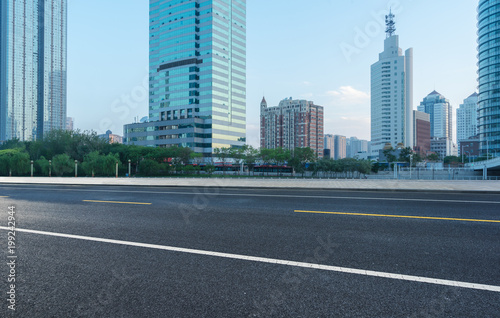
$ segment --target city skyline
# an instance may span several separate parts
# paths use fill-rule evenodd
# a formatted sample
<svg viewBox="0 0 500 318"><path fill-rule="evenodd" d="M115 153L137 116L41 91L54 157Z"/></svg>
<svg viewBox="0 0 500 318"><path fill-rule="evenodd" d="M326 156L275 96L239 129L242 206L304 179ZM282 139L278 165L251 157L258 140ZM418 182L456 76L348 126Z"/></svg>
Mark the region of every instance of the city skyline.
<svg viewBox="0 0 500 318"><path fill-rule="evenodd" d="M325 107L325 133L338 134L369 140L370 96L369 68L383 48L384 30L379 24L380 17L391 5L396 16L397 29L395 34L401 35L401 47L413 47L415 51L414 71L414 106L434 88L449 98L454 109L468 96L477 90L477 26L477 2L454 7L451 1L436 3L425 1L417 3L410 1L351 1L340 4L324 0L304 7L303 3L286 3L289 10L286 15L281 14L283 0L269 4L258 0L247 5L247 143L257 146L259 137L259 104L264 95L269 104L276 104L285 97L310 100ZM68 116L74 117L78 128L85 130L94 129L100 134L109 129L121 135L123 124L132 122L134 118L148 115L147 99L144 95L144 81L147 77L148 48L148 2L122 1L120 7L113 2L99 3L100 13L93 10L93 1L69 3L69 67ZM114 7L116 13L111 22L106 12ZM94 23L90 25L82 23L88 18L86 12L92 15ZM101 32L103 27L115 36L111 39ZM425 12L427 24L418 23ZM305 21L294 24L290 20ZM441 14L446 7L446 15ZM361 3L364 9L358 10Z"/></svg>

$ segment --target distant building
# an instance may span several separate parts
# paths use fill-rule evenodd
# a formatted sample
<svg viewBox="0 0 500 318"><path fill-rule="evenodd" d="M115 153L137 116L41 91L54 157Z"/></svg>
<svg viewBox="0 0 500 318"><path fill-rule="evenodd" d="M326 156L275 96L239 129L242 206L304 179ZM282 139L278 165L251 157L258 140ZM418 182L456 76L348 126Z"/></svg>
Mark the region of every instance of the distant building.
<svg viewBox="0 0 500 318"><path fill-rule="evenodd" d="M461 140L459 143L458 149L459 153L460 156L464 155L468 157L475 158L479 157L481 155L480 150L480 141L479 136L474 136L465 140Z"/></svg>
<svg viewBox="0 0 500 318"><path fill-rule="evenodd" d="M477 135L478 134L477 125L478 96L478 94L474 93L464 100L464 103L460 105L456 112L457 124L457 142L468 139Z"/></svg>
<svg viewBox="0 0 500 318"><path fill-rule="evenodd" d="M447 156L457 155L456 151L456 147L453 143L452 141L445 137L439 138L436 137L431 139L431 152L432 152L436 153L439 157L441 161L442 160Z"/></svg>
<svg viewBox="0 0 500 318"><path fill-rule="evenodd" d="M67 117L66 120L66 130L69 131L73 131L74 129L74 118L72 117Z"/></svg>
<svg viewBox="0 0 500 318"><path fill-rule="evenodd" d="M123 137L115 134L114 133L113 135L111 130L107 130L105 134L98 135L99 137L104 139L108 141L111 144L115 143L119 143L122 144L123 142Z"/></svg>
<svg viewBox="0 0 500 318"><path fill-rule="evenodd" d="M326 134L325 136L324 134L324 157L327 158L332 158L332 160L335 156L335 149L334 136L330 134Z"/></svg>
<svg viewBox="0 0 500 318"><path fill-rule="evenodd" d="M318 157L323 157L324 143L323 126L324 122L323 115L323 107L316 105L311 101L301 100L294 100L290 97L281 101L278 106L268 107L265 98L262 98L260 116L260 144L261 148L273 149L282 148L291 150L302 147L308 147L314 150Z"/></svg>
<svg viewBox="0 0 500 318"><path fill-rule="evenodd" d="M404 56L399 45L399 36L394 34L395 30L394 17L392 13L386 17L387 30L386 28L387 37L384 42L384 50L379 56L379 61L375 63L371 66L371 148L374 156L378 156L379 150L383 149L386 143L390 143L394 149L400 142L406 147L413 147L413 121L412 117L413 113L413 48L407 49Z"/></svg>
<svg viewBox="0 0 500 318"><path fill-rule="evenodd" d="M346 157L351 158L360 157L360 154L363 154L368 152L368 146L369 142L366 140L361 140L356 137L351 137L346 140Z"/></svg>
<svg viewBox="0 0 500 318"><path fill-rule="evenodd" d="M67 82L67 0L36 1L32 0L0 0L0 140L8 140L16 138L22 141L29 141L42 138L44 133L55 129L61 130L66 128L67 104L66 92Z"/></svg>
<svg viewBox="0 0 500 318"><path fill-rule="evenodd" d="M345 136L338 135L334 135L334 146L335 150L334 155L334 159L337 160L341 159L346 158L347 154L346 156L347 141Z"/></svg>
<svg viewBox="0 0 500 318"><path fill-rule="evenodd" d="M432 91L428 96L426 96L423 100L418 107L418 111L426 113L430 115L431 133L431 138L446 138L452 141L452 107L448 99L436 91Z"/></svg>
<svg viewBox="0 0 500 318"><path fill-rule="evenodd" d="M413 111L414 123L413 128L414 126L414 151L415 151L425 156L431 149L430 115L426 113L418 111Z"/></svg>

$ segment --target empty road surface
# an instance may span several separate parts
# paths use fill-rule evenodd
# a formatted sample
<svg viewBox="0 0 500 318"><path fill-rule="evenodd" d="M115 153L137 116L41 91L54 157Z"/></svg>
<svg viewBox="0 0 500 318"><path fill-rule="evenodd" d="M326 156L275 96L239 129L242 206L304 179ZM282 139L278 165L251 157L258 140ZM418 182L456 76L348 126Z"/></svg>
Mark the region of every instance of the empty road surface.
<svg viewBox="0 0 500 318"><path fill-rule="evenodd" d="M2 316L34 317L497 317L500 310L500 194L467 194L469 193L295 190L103 186L0 185L0 234L3 261L0 267L2 299Z"/></svg>

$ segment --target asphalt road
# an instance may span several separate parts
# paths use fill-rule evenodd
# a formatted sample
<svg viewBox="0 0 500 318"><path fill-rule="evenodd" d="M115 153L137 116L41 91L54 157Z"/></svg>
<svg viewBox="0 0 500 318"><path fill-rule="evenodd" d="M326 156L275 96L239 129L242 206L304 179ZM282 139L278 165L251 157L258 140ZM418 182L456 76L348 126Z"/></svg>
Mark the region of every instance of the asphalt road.
<svg viewBox="0 0 500 318"><path fill-rule="evenodd" d="M0 185L0 237L3 261L0 269L2 300L1 315L23 317L499 317L500 306L500 194L291 190L145 187ZM8 254L8 206L15 206L15 252ZM9 309L11 261L14 254L15 312Z"/></svg>

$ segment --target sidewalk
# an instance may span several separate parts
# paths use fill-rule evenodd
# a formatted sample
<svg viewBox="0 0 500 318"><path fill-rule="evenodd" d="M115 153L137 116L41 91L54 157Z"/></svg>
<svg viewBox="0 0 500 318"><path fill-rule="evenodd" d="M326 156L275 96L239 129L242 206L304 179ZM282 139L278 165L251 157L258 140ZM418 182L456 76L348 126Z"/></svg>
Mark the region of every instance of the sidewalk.
<svg viewBox="0 0 500 318"><path fill-rule="evenodd" d="M454 191L463 192L496 193L500 194L500 181L468 181L448 180L444 181L436 180L373 180L365 179L361 180L329 179L259 179L251 178L247 179L213 178L91 178L83 177L79 178L41 177L0 177L0 184L39 184L62 185L94 185L127 186L192 187L252 188L269 188L312 189L361 190L379 191L383 190L404 191Z"/></svg>

